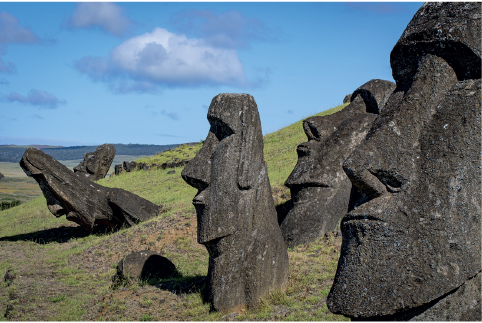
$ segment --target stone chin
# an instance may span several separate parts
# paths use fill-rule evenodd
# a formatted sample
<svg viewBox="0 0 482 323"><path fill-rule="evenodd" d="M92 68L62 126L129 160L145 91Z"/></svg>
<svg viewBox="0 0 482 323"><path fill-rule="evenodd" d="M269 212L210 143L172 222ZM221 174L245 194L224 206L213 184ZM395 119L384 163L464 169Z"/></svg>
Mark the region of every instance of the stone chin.
<svg viewBox="0 0 482 323"><path fill-rule="evenodd" d="M345 212L348 208L349 194L349 189L341 189L324 186L305 186L300 188L295 187L291 187L292 193L293 208L288 213L280 226L283 234L284 240L290 248L303 243L315 240L330 230L326 228L332 228L337 226L339 220L337 214Z"/></svg>
<svg viewBox="0 0 482 323"><path fill-rule="evenodd" d="M398 314L425 304L445 295L473 276L471 267L465 265L464 257L470 257L470 251L464 249L462 239L457 231L438 226L431 221L420 222L420 215L409 210L415 210L416 204L407 201L409 194L401 194L397 196L390 194L374 199L353 210L343 218L341 226L343 240L340 258L333 286L327 299L327 305L331 312L354 318L370 318ZM450 239L458 240L460 246L454 246ZM428 211L423 217L431 217Z"/></svg>

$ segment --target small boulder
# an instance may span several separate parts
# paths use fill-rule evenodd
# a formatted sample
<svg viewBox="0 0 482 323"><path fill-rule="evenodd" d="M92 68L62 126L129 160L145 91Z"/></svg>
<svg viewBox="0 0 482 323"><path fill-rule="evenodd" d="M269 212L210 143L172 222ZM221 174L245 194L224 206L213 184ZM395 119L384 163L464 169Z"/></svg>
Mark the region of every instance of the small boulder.
<svg viewBox="0 0 482 323"><path fill-rule="evenodd" d="M343 104L348 103L350 102L352 95L353 94L348 94L344 97L343 102Z"/></svg>
<svg viewBox="0 0 482 323"><path fill-rule="evenodd" d="M128 172L130 172L137 169L137 162L133 161L129 162L128 161L124 161L123 164L123 168Z"/></svg>
<svg viewBox="0 0 482 323"><path fill-rule="evenodd" d="M166 173L168 174L174 174L175 172L175 170L171 170Z"/></svg>
<svg viewBox="0 0 482 323"><path fill-rule="evenodd" d="M116 275L118 279L132 282L139 279L144 280L155 278L161 279L164 278L175 277L179 275L179 274L174 264L168 259L160 255L153 251L148 250L144 250L129 254L118 263Z"/></svg>
<svg viewBox="0 0 482 323"><path fill-rule="evenodd" d="M119 165L115 165L115 175L119 175L120 174L124 171L123 166L122 164L117 164Z"/></svg>

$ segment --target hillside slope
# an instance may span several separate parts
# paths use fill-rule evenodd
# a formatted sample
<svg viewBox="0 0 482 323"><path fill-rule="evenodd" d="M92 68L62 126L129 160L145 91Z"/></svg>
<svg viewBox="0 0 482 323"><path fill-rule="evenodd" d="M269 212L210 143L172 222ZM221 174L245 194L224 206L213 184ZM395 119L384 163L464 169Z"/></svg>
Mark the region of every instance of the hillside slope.
<svg viewBox="0 0 482 323"><path fill-rule="evenodd" d="M196 242L196 216L191 201L197 191L185 183L180 176L182 168L176 168L174 174L167 174L170 169L142 170L123 174L98 181L102 186L123 188L164 207L163 213L158 217L134 227L122 229L116 232L103 232L96 230L93 235L88 235L74 223L68 221L63 217L58 219L50 214L42 197L0 213L0 275L7 271L16 277L10 285L3 283L0 287L0 315L15 320L238 320L347 320L344 316L331 315L326 306L326 297L330 289L336 269L342 239L336 233L312 243L289 250L290 263L288 288L285 294L276 293L262 303L258 308L239 314L209 313L209 305L202 302L203 280L207 272L208 254L204 247ZM302 120L265 136L265 158L276 204L282 207L290 198L289 190L282 185L297 162L296 145L307 140L302 128ZM170 259L176 266L183 277L158 281L152 280L131 285L115 287L112 282L117 263L127 254L146 249L151 249ZM192 158L201 147L201 143L194 146L181 146L140 161L157 163L179 159ZM321 114L328 114L341 110L342 105Z"/></svg>

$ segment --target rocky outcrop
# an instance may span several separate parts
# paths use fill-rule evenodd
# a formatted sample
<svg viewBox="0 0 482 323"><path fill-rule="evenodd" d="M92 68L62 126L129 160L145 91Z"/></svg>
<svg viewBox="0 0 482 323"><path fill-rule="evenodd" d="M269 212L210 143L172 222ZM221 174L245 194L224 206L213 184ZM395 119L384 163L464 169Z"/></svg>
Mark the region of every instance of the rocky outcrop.
<svg viewBox="0 0 482 323"><path fill-rule="evenodd" d="M27 175L34 178L38 183L47 201L47 205L51 213L57 217L64 215L69 220L77 223L90 232L95 224L103 224L115 227L130 226L149 219L159 214L161 207L154 204L134 194L119 188L110 188L104 187L88 180L81 174L73 172L50 156L38 149L28 148L20 161L20 165Z"/></svg>
<svg viewBox="0 0 482 323"><path fill-rule="evenodd" d="M174 161L170 162L166 162L161 164L157 164L153 163L152 164L142 163L138 163L134 161L130 162L125 161L121 164L115 166L115 175L118 175L125 171L130 172L136 170L143 170L145 171L153 169L161 169L181 167L185 166L191 159L181 160L177 161L177 157ZM184 144L187 145L189 144Z"/></svg>
<svg viewBox="0 0 482 323"><path fill-rule="evenodd" d="M351 95L351 103L342 110L331 115L311 117L303 121L303 127L309 141L301 144L297 148L298 162L285 184L291 191L293 206L280 225L284 239L289 248L304 243L314 241L328 232L336 229L341 219L346 213L348 209L352 184L344 172L342 166L345 160L355 148L365 137L373 122L396 86L392 82L374 79L364 84Z"/></svg>
<svg viewBox="0 0 482 323"><path fill-rule="evenodd" d="M277 222L277 216L272 196L265 162L263 158L263 139L257 106L252 96L245 94L220 94L212 100L207 117L211 127L207 137L200 151L187 165L182 172L183 179L190 185L199 190L192 202L196 209L198 222L198 242L205 245L209 253L208 279L205 291L207 300L211 303L214 310L229 311L254 306L271 292L286 287L288 271L288 253Z"/></svg>
<svg viewBox="0 0 482 323"><path fill-rule="evenodd" d="M139 280L160 279L178 276L179 274L174 264L168 259L150 250L144 250L142 251L134 252L126 256L118 263L117 267L116 280L121 281L135 282L135 281Z"/></svg>
<svg viewBox="0 0 482 323"><path fill-rule="evenodd" d="M397 87L364 140L344 162L343 169L361 194L353 196L353 208L342 220L341 226L343 242L335 280L327 300L328 307L332 312L358 319L470 320L481 321L480 273L481 269L481 103L481 3L438 3L428 2L420 8L395 46L391 55L391 64Z"/></svg>
<svg viewBox="0 0 482 323"><path fill-rule="evenodd" d="M116 150L114 145L110 144L104 144L97 147L96 152L89 152L84 154L84 160L78 164L74 169L74 173L78 173L91 181L95 181L104 178L109 170L115 156Z"/></svg>

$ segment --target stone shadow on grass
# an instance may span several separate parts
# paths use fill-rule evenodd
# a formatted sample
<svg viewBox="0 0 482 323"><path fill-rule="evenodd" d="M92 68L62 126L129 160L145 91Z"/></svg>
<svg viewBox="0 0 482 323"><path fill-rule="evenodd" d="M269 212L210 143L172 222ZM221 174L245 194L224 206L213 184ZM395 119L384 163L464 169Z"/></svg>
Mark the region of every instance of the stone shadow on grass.
<svg viewBox="0 0 482 323"><path fill-rule="evenodd" d="M95 225L92 232L88 232L80 226L64 226L31 232L32 233L19 234L10 236L0 237L0 241L31 241L40 244L47 244L55 242L58 243L63 243L68 242L72 239L82 238L91 235L106 235L120 230L115 228L104 225Z"/></svg>

